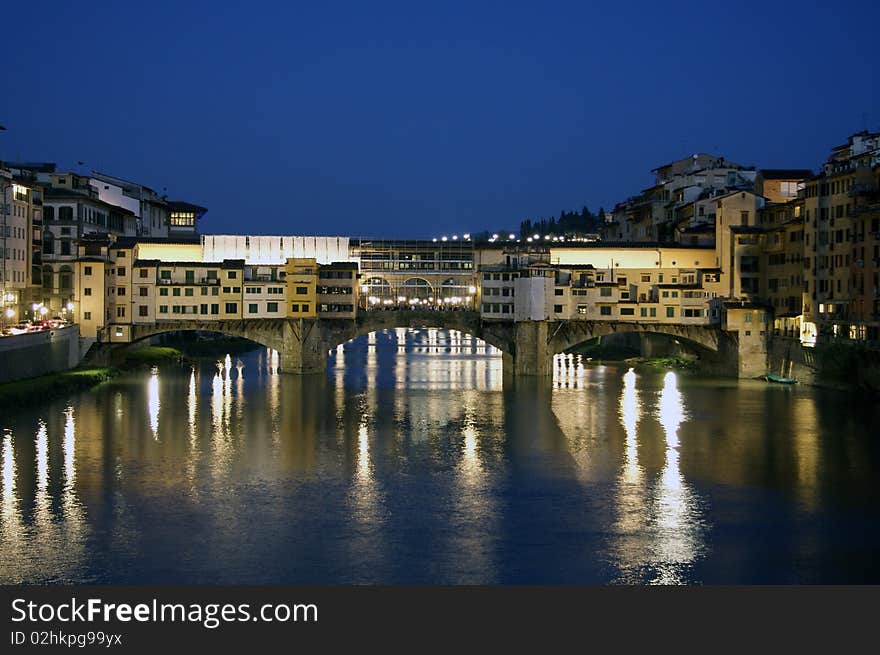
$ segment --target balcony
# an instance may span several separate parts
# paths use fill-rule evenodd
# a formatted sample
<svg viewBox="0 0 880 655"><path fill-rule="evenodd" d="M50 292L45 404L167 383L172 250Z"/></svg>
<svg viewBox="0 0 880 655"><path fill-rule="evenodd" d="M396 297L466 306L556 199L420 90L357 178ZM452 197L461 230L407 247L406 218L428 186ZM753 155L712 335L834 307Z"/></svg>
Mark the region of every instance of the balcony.
<svg viewBox="0 0 880 655"><path fill-rule="evenodd" d="M859 184L854 184L848 193L849 197L855 197L874 195L878 190L876 185L872 183L863 183Z"/></svg>
<svg viewBox="0 0 880 655"><path fill-rule="evenodd" d="M220 278L202 277L200 280L200 284L207 285L220 285ZM189 284L194 282L187 281L188 285ZM249 281L246 278L245 281Z"/></svg>

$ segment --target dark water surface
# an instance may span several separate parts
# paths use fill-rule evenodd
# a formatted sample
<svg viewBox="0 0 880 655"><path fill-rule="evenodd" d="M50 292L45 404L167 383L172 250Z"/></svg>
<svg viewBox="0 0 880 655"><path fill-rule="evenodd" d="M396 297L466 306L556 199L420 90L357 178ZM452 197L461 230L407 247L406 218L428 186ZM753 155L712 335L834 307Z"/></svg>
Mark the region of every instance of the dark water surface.
<svg viewBox="0 0 880 655"><path fill-rule="evenodd" d="M1 414L2 506L0 513L0 582L198 583L349 582L360 583L731 583L880 582L879 413L875 402L835 392L743 382L696 379L673 373L633 373L622 367L585 365L574 358L558 358L553 382L503 381L499 353L459 333L438 330L383 332L346 345L333 356L326 376L282 376L273 351L260 350L186 368L129 374L94 391Z"/></svg>

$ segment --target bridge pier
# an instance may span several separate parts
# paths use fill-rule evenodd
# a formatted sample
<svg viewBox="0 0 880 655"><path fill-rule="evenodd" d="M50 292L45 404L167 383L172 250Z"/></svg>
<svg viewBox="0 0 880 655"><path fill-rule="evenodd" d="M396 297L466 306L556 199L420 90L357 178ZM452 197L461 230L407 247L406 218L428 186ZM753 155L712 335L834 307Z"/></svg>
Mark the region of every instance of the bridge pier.
<svg viewBox="0 0 880 655"><path fill-rule="evenodd" d="M514 323L512 353L503 353L503 370L505 374L520 377L551 376L553 371L552 365L554 352L549 345L548 335L549 323L545 321L526 321Z"/></svg>
<svg viewBox="0 0 880 655"><path fill-rule="evenodd" d="M301 374L322 373L326 372L328 347L324 341L322 331L316 319L288 319L284 324L282 332L282 346L280 350L282 372L290 374Z"/></svg>

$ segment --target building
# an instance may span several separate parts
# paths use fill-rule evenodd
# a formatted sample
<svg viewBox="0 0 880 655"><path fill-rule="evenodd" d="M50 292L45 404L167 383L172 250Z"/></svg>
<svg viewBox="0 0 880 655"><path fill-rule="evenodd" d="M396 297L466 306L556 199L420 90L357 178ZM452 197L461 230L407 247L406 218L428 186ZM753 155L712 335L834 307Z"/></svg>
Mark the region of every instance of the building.
<svg viewBox="0 0 880 655"><path fill-rule="evenodd" d="M440 306L474 304L476 293L474 282L474 247L470 239L461 238L453 240L377 240L353 239L351 243L351 255L359 264L361 272L361 291L369 305L431 305Z"/></svg>
<svg viewBox="0 0 880 655"><path fill-rule="evenodd" d="M16 175L8 169L0 167L0 305L2 309L0 320L4 325L30 318L39 318L49 311L40 306L39 293L41 282L41 244L39 236L42 223L42 190L26 176Z"/></svg>
<svg viewBox="0 0 880 655"><path fill-rule="evenodd" d="M836 338L868 338L868 330L876 339L876 323L872 297L875 266L873 262L873 248L877 241L875 233L870 230L877 170L880 165L880 134L865 131L851 135L845 144L835 147L820 173L806 182L804 192L804 232L805 262L802 340L807 343ZM865 260L871 262L866 271Z"/></svg>
<svg viewBox="0 0 880 655"><path fill-rule="evenodd" d="M701 222L710 220L706 210L714 196L736 190L753 188L756 175L754 168L748 168L731 162L722 157L704 153L697 153L690 157L674 161L654 169L655 184L614 207L610 220L602 229L602 240L621 242L650 242L671 243L677 241L677 231L683 222Z"/></svg>
<svg viewBox="0 0 880 655"><path fill-rule="evenodd" d="M208 321L236 319L328 318L355 319L359 299L357 263L348 262L318 264L314 258L289 258L283 265L251 264L242 259L207 261L190 257L180 260L155 258L158 253L192 254L193 244L187 241L174 243L159 239L117 238L105 233L88 233L79 240L74 260L75 314L83 339L130 342L132 326L180 321Z"/></svg>

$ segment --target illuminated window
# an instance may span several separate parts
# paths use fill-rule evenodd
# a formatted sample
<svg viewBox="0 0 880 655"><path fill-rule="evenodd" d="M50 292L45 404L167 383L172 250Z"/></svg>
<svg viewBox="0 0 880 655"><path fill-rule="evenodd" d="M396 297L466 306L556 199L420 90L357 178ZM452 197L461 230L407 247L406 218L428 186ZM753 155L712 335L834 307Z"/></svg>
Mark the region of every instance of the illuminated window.
<svg viewBox="0 0 880 655"><path fill-rule="evenodd" d="M172 212L170 216L170 225L177 227L193 227L195 224L195 214L192 212Z"/></svg>

